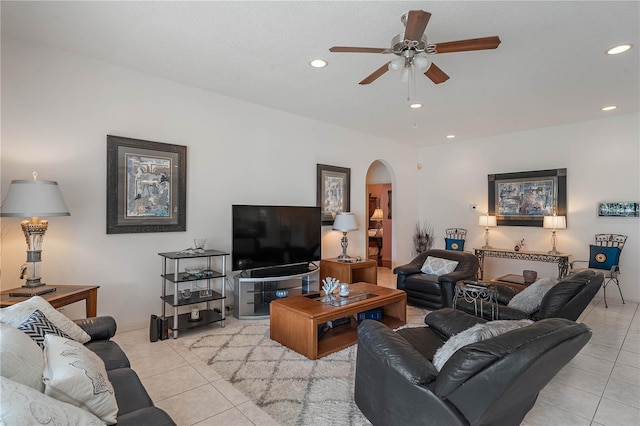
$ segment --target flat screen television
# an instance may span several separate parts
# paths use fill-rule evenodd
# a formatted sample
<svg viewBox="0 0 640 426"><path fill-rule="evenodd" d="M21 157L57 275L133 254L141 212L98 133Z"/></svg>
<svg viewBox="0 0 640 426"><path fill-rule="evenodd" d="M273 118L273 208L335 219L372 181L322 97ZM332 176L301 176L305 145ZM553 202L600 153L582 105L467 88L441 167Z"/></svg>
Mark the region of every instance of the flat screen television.
<svg viewBox="0 0 640 426"><path fill-rule="evenodd" d="M232 270L242 270L309 263L321 259L321 214L320 207L288 206L243 205L232 205Z"/></svg>

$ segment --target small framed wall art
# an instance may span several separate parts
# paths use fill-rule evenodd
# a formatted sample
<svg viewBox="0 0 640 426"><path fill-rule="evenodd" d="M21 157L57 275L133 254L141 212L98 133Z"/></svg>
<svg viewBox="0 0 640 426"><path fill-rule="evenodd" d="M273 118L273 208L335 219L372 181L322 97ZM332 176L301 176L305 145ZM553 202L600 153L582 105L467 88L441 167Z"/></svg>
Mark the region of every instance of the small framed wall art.
<svg viewBox="0 0 640 426"><path fill-rule="evenodd" d="M186 231L186 146L155 142L108 135L107 140L107 234Z"/></svg>
<svg viewBox="0 0 640 426"><path fill-rule="evenodd" d="M317 164L317 206L321 207L321 225L333 225L335 214L339 212L350 212L350 169L346 168L321 164Z"/></svg>
<svg viewBox="0 0 640 426"><path fill-rule="evenodd" d="M598 217L640 217L640 202L600 202L598 205Z"/></svg>

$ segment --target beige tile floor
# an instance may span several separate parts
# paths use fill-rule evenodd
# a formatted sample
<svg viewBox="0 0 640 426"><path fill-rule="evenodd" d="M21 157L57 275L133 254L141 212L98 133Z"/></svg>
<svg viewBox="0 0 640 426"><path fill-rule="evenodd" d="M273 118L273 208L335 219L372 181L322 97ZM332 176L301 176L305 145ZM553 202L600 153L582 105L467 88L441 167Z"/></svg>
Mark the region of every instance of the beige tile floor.
<svg viewBox="0 0 640 426"><path fill-rule="evenodd" d="M536 404L523 421L522 425L556 425L560 426L581 425L640 426L640 311L637 303L622 304L614 288L610 287L609 308L605 308L600 293L579 318L593 329L593 337L583 349L541 392ZM156 405L168 412L178 425L224 425L278 425L273 419L219 376L213 369L192 355L181 343L180 338L150 343L147 328L115 335L115 339L125 351ZM395 288L395 277L388 268L379 268L378 284ZM231 317L226 321L236 321Z"/></svg>

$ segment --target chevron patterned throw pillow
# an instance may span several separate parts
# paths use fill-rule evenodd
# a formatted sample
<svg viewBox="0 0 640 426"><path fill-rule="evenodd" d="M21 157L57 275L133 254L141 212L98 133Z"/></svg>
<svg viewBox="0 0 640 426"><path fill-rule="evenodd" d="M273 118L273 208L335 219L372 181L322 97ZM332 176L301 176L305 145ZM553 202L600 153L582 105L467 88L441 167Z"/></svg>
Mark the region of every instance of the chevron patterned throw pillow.
<svg viewBox="0 0 640 426"><path fill-rule="evenodd" d="M62 331L47 319L45 315L40 310L36 309L24 322L17 327L18 329L22 331L30 337L44 350L44 340L46 334L52 334L66 338L70 338L67 334Z"/></svg>

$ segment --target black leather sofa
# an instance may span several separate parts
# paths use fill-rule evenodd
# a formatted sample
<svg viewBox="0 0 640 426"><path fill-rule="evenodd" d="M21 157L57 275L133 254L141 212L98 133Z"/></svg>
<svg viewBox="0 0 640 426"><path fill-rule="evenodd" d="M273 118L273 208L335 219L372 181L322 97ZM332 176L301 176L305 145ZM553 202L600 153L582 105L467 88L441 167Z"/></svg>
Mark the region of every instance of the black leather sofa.
<svg viewBox="0 0 640 426"><path fill-rule="evenodd" d="M576 321L597 293L604 282L604 274L598 271L586 270L568 276L562 279L546 293L542 299L539 309L531 313L526 312L507 306L509 302L519 291L511 287L496 284L498 299L498 319L508 320L529 319L536 321L547 318L563 318ZM473 305L461 299L456 305L457 309L473 314L475 310ZM487 319L491 319L491 308L487 301L482 301L483 307L483 316Z"/></svg>
<svg viewBox="0 0 640 426"><path fill-rule="evenodd" d="M424 319L428 327L408 328L395 332L379 322L365 319L358 328L358 345L355 384L355 401L362 412L374 425L498 425L503 426L518 425L533 406L541 389L575 356L591 337L591 331L586 325L559 318L546 319L483 341L465 346L454 353L438 372L431 362L436 351L450 337L484 320L447 307L431 313Z"/></svg>
<svg viewBox="0 0 640 426"><path fill-rule="evenodd" d="M117 425L124 426L156 425L161 426L175 425L175 423L166 412L154 406L153 402L141 382L135 371L130 368L129 360L118 344L110 340L115 334L117 326L113 317L105 316L75 320L75 322L91 336L91 340L84 345L95 353L104 361L109 380L112 384L118 406Z"/></svg>
<svg viewBox="0 0 640 426"><path fill-rule="evenodd" d="M407 293L407 302L412 305L433 309L438 309L452 306L455 283L461 280L471 280L476 278L479 267L479 261L474 254L467 252L433 249L420 254L408 264L396 267L393 271L397 276L397 288ZM453 272L439 276L426 274L420 270L428 256L447 259L459 262L456 268Z"/></svg>

